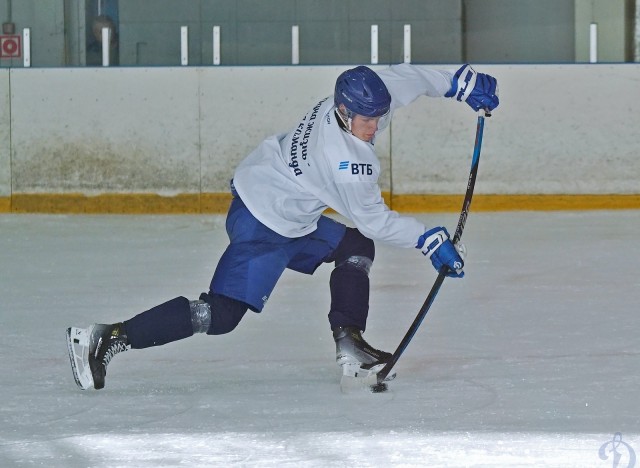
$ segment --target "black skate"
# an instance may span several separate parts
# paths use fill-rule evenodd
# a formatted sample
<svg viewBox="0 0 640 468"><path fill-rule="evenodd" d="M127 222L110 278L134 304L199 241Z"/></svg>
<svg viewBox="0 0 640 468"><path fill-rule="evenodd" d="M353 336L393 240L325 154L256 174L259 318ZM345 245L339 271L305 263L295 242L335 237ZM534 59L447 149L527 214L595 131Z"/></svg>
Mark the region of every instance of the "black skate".
<svg viewBox="0 0 640 468"><path fill-rule="evenodd" d="M336 363L343 368L343 376L354 377L363 377L375 375L382 369L392 356L390 353L376 349L369 345L363 338L360 330L354 327L338 327L333 330L333 336L336 343ZM394 379L396 375L395 372L385 378L386 381Z"/></svg>
<svg viewBox="0 0 640 468"><path fill-rule="evenodd" d="M121 323L116 324L95 324L86 329L72 327L67 330L67 337L69 353L73 375L78 386L83 390L91 388L100 389L104 387L107 366L114 355L127 350L130 348L127 337L123 332Z"/></svg>

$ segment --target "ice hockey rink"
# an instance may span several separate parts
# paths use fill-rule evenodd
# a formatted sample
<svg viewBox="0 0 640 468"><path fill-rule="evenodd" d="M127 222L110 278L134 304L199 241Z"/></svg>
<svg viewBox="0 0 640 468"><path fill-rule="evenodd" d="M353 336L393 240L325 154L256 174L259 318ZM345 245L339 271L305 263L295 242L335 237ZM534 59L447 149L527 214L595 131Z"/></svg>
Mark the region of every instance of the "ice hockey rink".
<svg viewBox="0 0 640 468"><path fill-rule="evenodd" d="M640 243L640 213L633 211L538 212L473 213L473 205L463 238L469 252L464 280L447 279L417 334L396 366L398 376L385 394L341 393L333 340L327 323L329 265L321 267L313 277L286 271L262 314L249 313L232 334L216 337L200 335L158 348L131 351L116 356L109 366L105 390L80 391L74 384L67 355L65 328L120 321L181 294L193 299L207 289L214 267L226 244L224 216L0 215L0 373L1 385L0 466L95 467L221 466L262 467L364 467L481 466L632 467L640 450ZM431 264L415 251L377 245L377 257L371 272L371 311L365 338L374 346L393 351L412 322L436 277ZM426 224L455 227L457 214L418 214Z"/></svg>

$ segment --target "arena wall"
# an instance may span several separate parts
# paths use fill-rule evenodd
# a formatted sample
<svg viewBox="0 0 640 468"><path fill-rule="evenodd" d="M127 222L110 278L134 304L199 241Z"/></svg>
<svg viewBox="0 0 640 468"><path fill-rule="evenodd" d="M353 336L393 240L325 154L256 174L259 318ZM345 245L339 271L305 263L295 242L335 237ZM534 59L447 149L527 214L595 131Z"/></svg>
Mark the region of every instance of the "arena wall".
<svg viewBox="0 0 640 468"><path fill-rule="evenodd" d="M50 212L177 213L224 212L229 200L227 187L235 165L265 137L287 129L318 100L332 93L335 77L346 67L326 66L275 67L40 68L0 70L0 210L4 212ZM637 129L640 123L634 98L640 79L640 65L635 64L583 65L488 65L475 67L499 78L501 105L487 121L474 209L495 210L538 209L640 208L640 160L637 149ZM396 113L391 128L379 137L376 146L383 168L380 184L389 204L400 211L457 210L466 187L477 117L469 107L449 99L421 98Z"/></svg>

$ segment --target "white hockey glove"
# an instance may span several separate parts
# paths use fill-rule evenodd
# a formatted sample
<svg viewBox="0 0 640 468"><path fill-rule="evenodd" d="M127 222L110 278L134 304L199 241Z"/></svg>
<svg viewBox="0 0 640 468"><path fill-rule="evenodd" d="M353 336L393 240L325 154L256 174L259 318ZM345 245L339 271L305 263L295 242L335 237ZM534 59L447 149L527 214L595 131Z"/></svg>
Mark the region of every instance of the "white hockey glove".
<svg viewBox="0 0 640 468"><path fill-rule="evenodd" d="M483 108L487 113L499 106L498 89L498 84L496 79L488 74L478 73L469 65L465 64L455 73L452 83L452 87L445 95L445 97L454 97L457 101L466 102L476 112Z"/></svg>
<svg viewBox="0 0 640 468"><path fill-rule="evenodd" d="M445 227L436 227L424 233L418 240L416 247L420 249L424 255L428 257L437 271L444 274L449 277L461 278L465 275L462 270L464 263L463 259L466 255L466 249L463 244L457 244L454 246Z"/></svg>

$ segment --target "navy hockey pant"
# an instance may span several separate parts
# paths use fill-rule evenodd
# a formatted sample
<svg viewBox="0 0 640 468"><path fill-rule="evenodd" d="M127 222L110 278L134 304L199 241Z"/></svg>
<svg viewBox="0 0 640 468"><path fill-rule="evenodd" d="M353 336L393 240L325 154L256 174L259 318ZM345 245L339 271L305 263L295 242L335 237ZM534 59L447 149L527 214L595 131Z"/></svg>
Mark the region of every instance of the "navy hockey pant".
<svg viewBox="0 0 640 468"><path fill-rule="evenodd" d="M239 197L232 200L226 222L230 243L219 262L211 282L209 294L202 297L212 305L212 322L207 334L221 334L233 330L248 308L256 312L261 311L285 268L312 275L321 263L335 262L336 267L331 276L331 307L329 313L330 328L341 326L354 326L364 331L368 314L369 284L368 273L345 260L355 256L364 257L374 261L374 243L356 230L322 215L315 231L301 238L287 238L276 233L259 222L249 211ZM159 345L193 335L189 302L185 297L178 297L144 312L125 322L125 327L133 349Z"/></svg>

